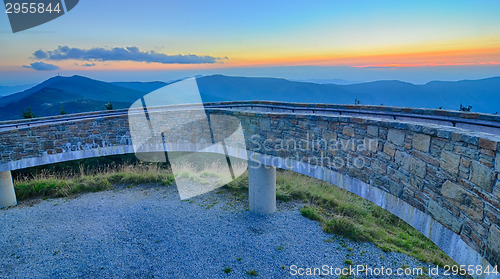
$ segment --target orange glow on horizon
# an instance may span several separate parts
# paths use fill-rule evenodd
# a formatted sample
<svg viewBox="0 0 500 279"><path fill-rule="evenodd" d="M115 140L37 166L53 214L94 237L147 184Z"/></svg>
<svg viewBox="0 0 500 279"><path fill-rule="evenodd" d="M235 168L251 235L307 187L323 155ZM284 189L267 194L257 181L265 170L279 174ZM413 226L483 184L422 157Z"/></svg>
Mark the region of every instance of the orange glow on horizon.
<svg viewBox="0 0 500 279"><path fill-rule="evenodd" d="M267 53L241 55L237 57L232 57L219 63L209 64L172 64L148 63L129 61L107 61L103 62L91 61L97 65L91 67L83 67L86 62L78 61L60 61L56 63L63 71L67 70L106 71L153 71L176 70L203 70L246 67L250 68L286 66L344 66L360 68L375 67L395 68L410 67L462 66L471 66L500 65L500 47L491 47L489 48L477 48L413 52L397 52L380 54L360 55L333 53L294 56L286 53L272 56ZM3 66L11 69L19 67L12 65ZM53 61L44 61L49 64Z"/></svg>
<svg viewBox="0 0 500 279"><path fill-rule="evenodd" d="M280 57L263 59L259 61L246 59L236 64L247 66L302 66L307 65L330 66L341 66L366 67L372 65L388 65L409 67L428 66L441 66L446 65L450 66L459 65L493 65L500 64L500 48L488 48L484 49L472 49L439 51L385 54L377 55L358 55L354 56L334 55L322 55L298 57L291 58L287 57Z"/></svg>

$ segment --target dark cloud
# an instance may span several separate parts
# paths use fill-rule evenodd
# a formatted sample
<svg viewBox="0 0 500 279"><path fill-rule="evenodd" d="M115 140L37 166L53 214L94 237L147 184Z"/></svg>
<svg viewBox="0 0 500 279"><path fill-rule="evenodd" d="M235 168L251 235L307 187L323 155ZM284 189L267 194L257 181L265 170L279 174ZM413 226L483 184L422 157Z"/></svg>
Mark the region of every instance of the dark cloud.
<svg viewBox="0 0 500 279"><path fill-rule="evenodd" d="M50 51L39 50L34 52L33 55L36 59L44 59L56 61L59 60L70 60L93 61L132 61L152 63L175 64L203 64L216 63L224 59L210 56L200 56L192 54L184 55L168 55L151 51L141 51L136 47L127 47L123 48L119 47L110 49L98 48L87 49L71 48L67 46L59 46L56 50Z"/></svg>
<svg viewBox="0 0 500 279"><path fill-rule="evenodd" d="M87 67L92 67L96 65L95 63L84 63L86 64L82 64L82 66Z"/></svg>
<svg viewBox="0 0 500 279"><path fill-rule="evenodd" d="M46 59L47 57L47 53L42 50L39 50L34 52L34 57L38 59Z"/></svg>
<svg viewBox="0 0 500 279"><path fill-rule="evenodd" d="M56 65L46 63L39 61L41 62L36 62L32 63L29 65L23 65L22 67L35 70L38 71L52 71L60 69L61 68Z"/></svg>

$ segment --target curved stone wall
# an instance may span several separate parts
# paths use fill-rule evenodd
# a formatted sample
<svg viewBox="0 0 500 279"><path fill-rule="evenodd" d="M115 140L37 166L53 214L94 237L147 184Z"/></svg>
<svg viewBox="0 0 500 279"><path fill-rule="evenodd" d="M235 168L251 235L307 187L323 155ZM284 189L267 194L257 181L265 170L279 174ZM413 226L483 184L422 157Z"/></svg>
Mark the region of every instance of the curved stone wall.
<svg viewBox="0 0 500 279"><path fill-rule="evenodd" d="M457 262L464 264L481 264L484 257L491 264L497 265L500 261L500 184L497 179L500 168L500 136L462 130L456 128L351 117L341 117L306 115L262 114L231 112L242 120L250 138L249 145L251 150L266 155L262 161L274 166L289 169L321 179L348 190L385 208L406 221L432 240ZM278 145L291 139L312 143L310 147L298 147L291 153Z"/></svg>
<svg viewBox="0 0 500 279"><path fill-rule="evenodd" d="M229 115L239 119L245 132L246 148L250 151L251 159L266 164L295 171L321 179L348 190L389 210L425 234L460 264L487 264L496 265L500 263L500 184L498 180L500 169L500 136L429 124L406 123L358 117L263 112L259 113L221 109L206 109L210 119L222 115ZM65 123L32 125L28 128L13 128L0 131L0 171L12 170L39 165L91 157L130 153L134 152L131 140L127 115L113 115L108 117L90 118ZM177 138L174 134L167 135L168 141L187 148L198 143L200 130L194 129L190 137ZM179 112L169 112L168 122L174 122ZM233 155L242 154L237 143ZM157 141L158 151L162 150L163 144Z"/></svg>

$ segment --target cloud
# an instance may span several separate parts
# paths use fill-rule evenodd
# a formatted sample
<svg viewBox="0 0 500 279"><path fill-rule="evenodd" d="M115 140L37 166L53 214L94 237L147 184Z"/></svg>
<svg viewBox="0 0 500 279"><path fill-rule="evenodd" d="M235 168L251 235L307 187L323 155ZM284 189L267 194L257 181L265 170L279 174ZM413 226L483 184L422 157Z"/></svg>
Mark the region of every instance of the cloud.
<svg viewBox="0 0 500 279"><path fill-rule="evenodd" d="M46 63L39 61L41 62L36 62L32 63L29 65L23 65L22 67L35 70L38 71L52 71L60 69L61 68L56 65Z"/></svg>
<svg viewBox="0 0 500 279"><path fill-rule="evenodd" d="M95 63L84 63L86 64L82 64L82 66L87 67L92 67L96 65Z"/></svg>
<svg viewBox="0 0 500 279"><path fill-rule="evenodd" d="M60 46L55 50L50 51L38 50L33 53L33 55L36 59L43 59L56 61L63 60L99 61L131 61L151 63L176 64L208 64L215 63L228 58L219 58L211 56L200 56L192 54L184 55L180 54L176 55L170 55L154 52L156 51L140 51L138 47L118 47L110 49L100 48L85 49L75 48L71 48L67 46Z"/></svg>

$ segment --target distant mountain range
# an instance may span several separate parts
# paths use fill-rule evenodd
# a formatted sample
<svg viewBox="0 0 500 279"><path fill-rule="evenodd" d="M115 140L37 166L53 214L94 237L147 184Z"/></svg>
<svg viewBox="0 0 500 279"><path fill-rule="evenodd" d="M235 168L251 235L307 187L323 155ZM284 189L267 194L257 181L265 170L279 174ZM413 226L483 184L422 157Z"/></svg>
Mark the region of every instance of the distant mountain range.
<svg viewBox="0 0 500 279"><path fill-rule="evenodd" d="M292 81L305 82L321 84L327 84L346 85L362 83L362 81L354 81L339 79L291 79Z"/></svg>
<svg viewBox="0 0 500 279"><path fill-rule="evenodd" d="M27 84L29 85L25 85L7 86L0 86L0 97L23 91L30 88L34 86L34 84Z"/></svg>
<svg viewBox="0 0 500 279"><path fill-rule="evenodd" d="M457 110L461 103L465 106L472 106L472 111L478 112L493 113L500 111L500 77L452 82L435 81L423 85L419 85L398 81L379 81L345 85L290 81L276 78L257 78L215 75L196 78L203 102L246 100L262 100L313 103L326 103L353 104L357 99L363 104L409 107L438 108ZM126 108L141 97L168 84L163 82L104 82L80 76L64 77L57 76L43 82L27 90L0 98L0 120L6 120L22 118L22 112L30 108L36 116L60 115L62 109L67 113L71 113L104 110L106 103L111 102L115 109Z"/></svg>
<svg viewBox="0 0 500 279"><path fill-rule="evenodd" d="M197 80L204 101L239 100L268 100L298 102L321 103L354 104L356 99L362 104L407 107L413 107L458 110L461 103L465 106L472 106L472 111L490 113L500 112L500 77L496 77L477 80L468 80L453 82L436 81L421 85L392 80L370 82L348 85L322 84L290 81L282 79L266 78L231 77L218 75L201 78Z"/></svg>

